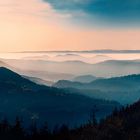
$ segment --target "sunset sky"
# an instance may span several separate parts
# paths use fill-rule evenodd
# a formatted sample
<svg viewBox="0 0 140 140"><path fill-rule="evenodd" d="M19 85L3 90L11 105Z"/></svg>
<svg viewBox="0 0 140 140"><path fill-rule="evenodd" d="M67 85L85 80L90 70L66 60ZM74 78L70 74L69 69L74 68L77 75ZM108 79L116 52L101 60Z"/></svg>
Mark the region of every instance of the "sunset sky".
<svg viewBox="0 0 140 140"><path fill-rule="evenodd" d="M39 51L62 50L84 50L107 49L140 49L140 30L139 26L140 20L139 14L140 14L140 0L75 0L0 0L0 52L30 51Z"/></svg>

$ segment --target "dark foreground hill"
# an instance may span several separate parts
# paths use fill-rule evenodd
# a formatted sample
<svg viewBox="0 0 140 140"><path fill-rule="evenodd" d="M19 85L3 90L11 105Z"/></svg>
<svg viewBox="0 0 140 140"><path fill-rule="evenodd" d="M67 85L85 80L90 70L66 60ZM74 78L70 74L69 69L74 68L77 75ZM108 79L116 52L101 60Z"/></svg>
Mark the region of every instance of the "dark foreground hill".
<svg viewBox="0 0 140 140"><path fill-rule="evenodd" d="M90 123L80 128L75 130L76 131L71 132L71 140L77 140L75 139L84 140L139 140L140 138L140 101L139 101L135 103L134 104L120 110L121 111L114 110L113 114L108 117L104 120L99 123L101 124L96 124L95 121L92 125L92 123Z"/></svg>
<svg viewBox="0 0 140 140"><path fill-rule="evenodd" d="M115 106L120 107L119 103L101 100L93 99L82 95L72 94L66 92L60 89L44 86L38 85L26 79L10 70L3 67L1 67L0 70L0 119L6 117L10 120L12 121L17 116L22 117L25 125L29 123L28 122L32 121L36 121L40 124L44 123L47 120L49 125L53 126L57 124L61 124L65 123L71 126L78 125L82 123L85 123L89 118L89 113L94 109L98 118L103 117L110 113L114 108Z"/></svg>
<svg viewBox="0 0 140 140"><path fill-rule="evenodd" d="M17 118L16 121L14 125L9 125L9 123L5 120L1 122L0 123L0 139L5 140L13 139L16 140L139 140L140 138L140 101L136 102L136 103L120 110L115 109L112 114L106 118L107 119L101 120L98 124L94 116L94 112L91 116L91 118L88 123L78 128L70 129L65 125L60 126L62 127L57 127L53 130L55 131L50 131L46 125L40 129L37 129L35 123L33 123L31 128L29 132L27 129L23 129L21 121Z"/></svg>

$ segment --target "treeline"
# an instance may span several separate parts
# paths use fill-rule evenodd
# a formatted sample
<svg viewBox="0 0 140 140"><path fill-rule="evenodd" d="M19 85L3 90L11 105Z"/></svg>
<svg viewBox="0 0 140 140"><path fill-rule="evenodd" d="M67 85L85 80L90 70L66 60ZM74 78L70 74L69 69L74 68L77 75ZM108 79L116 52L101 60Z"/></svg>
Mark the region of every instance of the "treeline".
<svg viewBox="0 0 140 140"><path fill-rule="evenodd" d="M91 115L91 117L87 124L84 125L78 128L70 129L65 125L63 125L60 127L55 127L53 131L49 130L46 124L45 126L40 129L38 129L35 122L34 122L28 130L24 128L23 129L22 122L19 118L17 118L14 125L10 125L6 119L0 122L0 139L3 140L11 140L9 139L18 140L140 140L140 101L138 101L138 102L125 108L123 108L120 110L115 109L112 114L112 115L108 116L106 119L102 120L98 123L97 122L94 115L94 111Z"/></svg>

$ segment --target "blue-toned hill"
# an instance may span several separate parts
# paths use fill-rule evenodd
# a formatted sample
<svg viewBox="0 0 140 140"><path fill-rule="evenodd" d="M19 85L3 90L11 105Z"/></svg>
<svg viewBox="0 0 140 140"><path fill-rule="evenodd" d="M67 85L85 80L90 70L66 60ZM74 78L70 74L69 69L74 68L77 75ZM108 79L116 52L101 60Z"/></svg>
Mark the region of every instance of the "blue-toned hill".
<svg viewBox="0 0 140 140"><path fill-rule="evenodd" d="M47 121L49 125L53 126L57 124L61 124L65 123L71 126L78 125L85 122L89 119L89 115L91 111L95 111L98 118L103 117L110 113L116 106L119 107L121 106L116 102L111 102L102 100L94 99L81 95L68 93L65 91L60 89L44 86L38 85L24 78L18 74L6 68L2 67L0 69L0 118L1 120L5 116L11 120L15 119L16 116L22 117L23 119L24 124L27 124L33 120L37 121L40 124Z"/></svg>

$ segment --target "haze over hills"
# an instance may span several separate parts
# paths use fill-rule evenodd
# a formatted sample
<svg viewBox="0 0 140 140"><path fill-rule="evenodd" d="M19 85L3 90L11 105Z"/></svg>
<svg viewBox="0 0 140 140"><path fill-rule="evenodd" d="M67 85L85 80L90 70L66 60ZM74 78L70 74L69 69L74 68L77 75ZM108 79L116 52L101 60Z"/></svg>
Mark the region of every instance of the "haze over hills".
<svg viewBox="0 0 140 140"><path fill-rule="evenodd" d="M11 66L6 63L2 61L0 61L0 67L12 68L11 67Z"/></svg>
<svg viewBox="0 0 140 140"><path fill-rule="evenodd" d="M66 61L81 61L87 63L96 64L94 63L102 62L107 60L111 60L112 58L108 56L104 55L97 55L93 57L85 57L79 54L62 54L64 55L58 54L60 55L57 55L54 57L48 59L48 60L53 61L61 62Z"/></svg>
<svg viewBox="0 0 140 140"><path fill-rule="evenodd" d="M79 61L56 62L49 61L23 60L9 60L3 59L4 63L1 63L22 75L24 75L28 77L35 77L35 78L31 80L35 80L34 82L41 84L45 82L41 80L50 81L51 81L51 83L56 82L59 80L69 80L67 81L60 81L56 84L53 86L56 86L60 88L75 88L79 90L77 91L76 89L76 91L93 98L98 98L110 100L115 100L121 103L122 104L128 104L132 103L137 100L140 96L139 95L139 87L137 83L140 83L134 77L138 77L138 75L134 76L136 75L131 76L135 79L133 81L128 78L124 77L128 80L123 80L121 76L120 79L116 78L110 80L108 79L95 80L101 77L116 77L125 75L138 74L140 73L140 61L138 60L110 60L96 64L90 64ZM89 77L89 75L95 75L95 77ZM91 83L89 83L91 81L95 81ZM51 85L49 81L48 85ZM88 83L89 84L82 84L84 83ZM11 64L13 66L8 66ZM126 88L129 87L129 90ZM50 70L51 72L47 71ZM137 82L134 81L136 80Z"/></svg>
<svg viewBox="0 0 140 140"><path fill-rule="evenodd" d="M87 58L82 56L78 54L73 54L67 53L69 54L62 54L64 55L60 54L59 54L51 58L50 57L50 61L56 61L60 62L67 61L80 61L87 62Z"/></svg>
<svg viewBox="0 0 140 140"><path fill-rule="evenodd" d="M97 55L95 56L90 58L89 62L95 64L96 63L103 62L109 60L110 60L114 59L106 55Z"/></svg>
<svg viewBox="0 0 140 140"><path fill-rule="evenodd" d="M51 86L55 83L54 82L50 81L48 81L38 78L34 77L22 76L25 78L37 84L42 85Z"/></svg>
<svg viewBox="0 0 140 140"><path fill-rule="evenodd" d="M56 85L53 85L60 88L64 86L64 88L68 88L66 87L72 88L89 89L100 89L102 91L113 91L111 90L118 91L118 90L127 91L129 86L129 91L133 91L133 89L138 90L140 90L140 84L139 86L140 80L140 75L130 75L128 76L121 77L117 77L106 79L99 79L89 83L72 82L72 81L61 80L54 84Z"/></svg>
<svg viewBox="0 0 140 140"><path fill-rule="evenodd" d="M48 60L50 57L47 55L43 55L39 56L31 56L25 57L22 59L29 60Z"/></svg>
<svg viewBox="0 0 140 140"><path fill-rule="evenodd" d="M81 95L76 94L72 94L56 88L53 88L36 84L24 78L18 74L6 68L2 67L0 67L0 111L1 115L0 117L1 119L5 117L6 116L9 120L15 119L16 116L20 116L24 119L25 123L25 124L29 122L33 119L38 120L36 121L40 124L46 121L48 121L49 125L63 124L64 123L68 124L72 126L77 124L78 125L88 120L89 114L91 110L95 109L97 112L96 114L98 118L105 116L110 113L114 108L115 106L120 107L120 104L119 104L115 102L110 102L103 100L94 99Z"/></svg>
<svg viewBox="0 0 140 140"><path fill-rule="evenodd" d="M71 91L76 91L80 93L91 97L98 98L106 99L111 100L115 100L123 104L128 104L132 103L136 101L140 98L140 75L128 75L130 76L118 77L106 79L99 79L89 83L84 83L68 81L64 80L59 81L53 85L55 86L53 87L61 88L65 88L70 90ZM75 90L76 89L78 90Z"/></svg>
<svg viewBox="0 0 140 140"><path fill-rule="evenodd" d="M73 53L73 54L68 53L66 54L58 54L54 56L49 56L49 54L45 55L46 54L42 55L34 56L23 57L22 59L27 60L39 60L54 61L58 62L69 61L81 61L87 63L95 64L96 63L102 62L107 60L111 60L114 59L106 55L95 55L94 57L92 56L89 57L83 56L80 54Z"/></svg>
<svg viewBox="0 0 140 140"><path fill-rule="evenodd" d="M139 74L140 72L140 61L136 60L110 60L103 62L95 64L91 64L85 63L81 61L74 61L58 62L50 61L24 60L6 60L5 58L4 62L10 65L10 64L14 67L21 70L22 71L37 71L41 73L41 71L46 71L52 73L65 74L72 75L67 79L72 79L74 77L78 75L94 75L97 77L114 77L126 75L135 74ZM28 75L28 76L41 78L42 79L42 76L40 77L33 75ZM43 80L49 80L53 81L50 79L48 79L43 76L45 79ZM26 75L27 74L21 73L22 75ZM62 79L66 80L65 79L62 75ZM61 79L59 78L56 79L60 80ZM47 77L47 72L46 75ZM63 71L62 69L63 67ZM73 74L73 77L72 76Z"/></svg>
<svg viewBox="0 0 140 140"><path fill-rule="evenodd" d="M74 77L74 75L65 73L61 73L51 72L43 70L44 71L30 70L21 70L17 69L19 70L15 71L22 75L26 75L28 77L34 77L47 81L55 82L62 79L66 79L69 80Z"/></svg>
<svg viewBox="0 0 140 140"><path fill-rule="evenodd" d="M71 81L79 82L84 83L88 83L98 79L102 79L101 78L93 76L94 75L80 75L82 76L78 76L72 79Z"/></svg>

